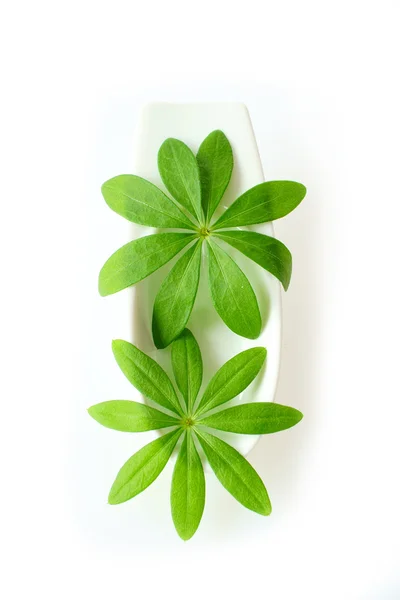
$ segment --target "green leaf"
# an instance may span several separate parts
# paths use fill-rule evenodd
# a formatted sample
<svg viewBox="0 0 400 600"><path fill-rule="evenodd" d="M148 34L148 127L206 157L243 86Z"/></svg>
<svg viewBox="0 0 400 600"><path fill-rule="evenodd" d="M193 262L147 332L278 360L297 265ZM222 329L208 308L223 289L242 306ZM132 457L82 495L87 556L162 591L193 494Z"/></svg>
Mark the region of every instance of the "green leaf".
<svg viewBox="0 0 400 600"><path fill-rule="evenodd" d="M130 343L123 340L114 340L112 344L112 349L116 360L123 373L136 389L140 391L143 395L164 407L180 415L182 414L182 410L174 388L168 376L162 368L154 360Z"/></svg>
<svg viewBox="0 0 400 600"><path fill-rule="evenodd" d="M261 317L256 297L254 292L246 276L227 253L223 250L208 237L208 255L209 263L208 267L210 289L213 303L218 313L227 326L237 334L247 338L254 339L258 337L261 331Z"/></svg>
<svg viewBox="0 0 400 600"><path fill-rule="evenodd" d="M266 349L262 347L256 347L244 351L236 355L225 363L212 378L207 387L196 411L196 415L202 414L232 399L237 396L245 389L246 389L259 373L264 363L267 353Z"/></svg>
<svg viewBox="0 0 400 600"><path fill-rule="evenodd" d="M144 404L132 401L122 400L114 400L100 403L93 406L88 409L89 414L98 422L102 425L111 429L126 432L142 432L156 429L160 429L172 426L177 425L177 419Z"/></svg>
<svg viewBox="0 0 400 600"><path fill-rule="evenodd" d="M190 317L196 296L200 277L201 255L201 240L194 245L179 259L163 282L155 299L152 324L153 337L156 347L160 349L166 347L183 331Z"/></svg>
<svg viewBox="0 0 400 600"><path fill-rule="evenodd" d="M190 415L192 410L202 383L203 369L202 357L198 343L190 330L185 329L179 337L173 342L171 354L172 365L175 378L178 388L185 400L187 409Z"/></svg>
<svg viewBox="0 0 400 600"><path fill-rule="evenodd" d="M282 284L286 291L290 282L292 268L292 257L290 252L284 244L275 238L254 232L234 230L217 233L215 235L240 251L255 262L275 276Z"/></svg>
<svg viewBox="0 0 400 600"><path fill-rule="evenodd" d="M301 412L293 408L270 402L255 402L241 405L226 409L202 419L197 423L219 430L243 434L266 434L278 432L292 427L298 423L303 417Z"/></svg>
<svg viewBox="0 0 400 600"><path fill-rule="evenodd" d="M304 197L306 193L306 188L300 183L289 181L272 181L259 184L247 191L236 200L215 223L212 228L217 229L232 227L243 226L267 222L275 220L285 216L297 207Z"/></svg>
<svg viewBox="0 0 400 600"><path fill-rule="evenodd" d="M218 206L229 183L233 168L233 155L231 146L225 134L221 130L216 130L209 134L202 143L197 154L197 161L199 166L201 183L203 212L206 216L206 223L210 219Z"/></svg>
<svg viewBox="0 0 400 600"><path fill-rule="evenodd" d="M171 228L196 229L194 225L173 201L154 185L146 180L134 175L120 175L105 182L101 189L104 199L112 210L132 222L152 227Z"/></svg>
<svg viewBox="0 0 400 600"><path fill-rule="evenodd" d="M160 233L143 237L128 243L115 252L106 262L100 271L99 280L99 291L102 296L110 295L137 283L151 274L170 260L183 248L195 238L195 234L185 233L174 233Z"/></svg>
<svg viewBox="0 0 400 600"><path fill-rule="evenodd" d="M167 434L149 443L132 456L123 466L120 470L113 484L109 494L108 502L111 504L119 504L127 501L143 491L157 478L164 468L170 457L183 430L179 429Z"/></svg>
<svg viewBox="0 0 400 600"><path fill-rule="evenodd" d="M187 432L180 450L173 474L171 492L171 508L173 521L176 529L180 537L184 540L188 540L193 536L197 529L201 520L204 508L205 500L205 480L203 467L192 437L191 433Z"/></svg>
<svg viewBox="0 0 400 600"><path fill-rule="evenodd" d="M172 196L192 215L199 221L202 222L201 195L201 190L199 168L193 153L188 146L181 141L173 138L168 138L161 146L158 155L158 166L161 177L164 184Z"/></svg>
<svg viewBox="0 0 400 600"><path fill-rule="evenodd" d="M261 479L257 473L247 460L236 450L230 445L218 438L205 432L195 431L209 463L215 474L221 483L236 499L247 508L262 515L269 515L271 511L271 506L267 491Z"/></svg>

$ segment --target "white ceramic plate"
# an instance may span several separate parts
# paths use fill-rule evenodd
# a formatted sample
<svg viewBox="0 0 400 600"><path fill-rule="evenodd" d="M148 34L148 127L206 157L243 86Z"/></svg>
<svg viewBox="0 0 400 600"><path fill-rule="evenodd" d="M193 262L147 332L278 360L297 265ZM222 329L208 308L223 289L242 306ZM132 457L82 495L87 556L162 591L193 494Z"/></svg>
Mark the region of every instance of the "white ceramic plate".
<svg viewBox="0 0 400 600"><path fill-rule="evenodd" d="M227 136L232 146L234 155L234 168L231 182L216 214L217 215L243 192L264 180L261 163L248 111L242 103L178 104L157 103L147 105L143 110L135 140L135 154L132 172L152 182L168 193L161 181L157 167L157 155L159 147L166 138L174 137L183 141L196 153L201 142L212 130L221 129ZM240 351L256 346L263 346L268 349L266 365L254 383L232 402L273 401L278 378L281 331L281 311L280 284L273 276L231 247L221 244L231 254L250 280L259 302L263 324L261 335L257 340L249 340L231 332L216 313L209 294L206 269L203 263L198 294L188 326L199 342L204 362L203 388L210 378L222 364ZM160 362L171 376L170 349L156 351L152 340L151 329L152 306L161 282L177 258L135 286L132 293L132 338L134 344ZM222 436L229 440L241 453L247 454L258 440L257 436L228 435ZM149 228L133 226L132 237L136 238L155 232ZM273 236L273 225L268 223L249 228Z"/></svg>

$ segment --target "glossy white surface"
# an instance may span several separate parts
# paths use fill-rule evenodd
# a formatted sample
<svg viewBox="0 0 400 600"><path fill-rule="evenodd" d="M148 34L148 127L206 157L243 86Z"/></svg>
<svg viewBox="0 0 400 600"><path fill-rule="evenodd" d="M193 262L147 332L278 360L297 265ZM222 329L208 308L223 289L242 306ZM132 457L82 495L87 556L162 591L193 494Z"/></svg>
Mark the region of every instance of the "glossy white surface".
<svg viewBox="0 0 400 600"><path fill-rule="evenodd" d="M181 139L196 153L201 142L212 130L221 129L226 134L232 146L234 155L234 167L232 179L215 215L219 214L243 192L264 180L263 173L256 142L248 112L245 105L238 103L171 104L167 103L148 104L143 110L136 135L134 164L132 172L152 182L168 193L162 183L157 167L157 153L162 142L169 137ZM262 346L267 348L266 364L254 383L230 404L242 402L273 401L276 387L279 367L281 320L280 284L276 279L241 253L222 243L222 247L227 250L246 274L254 289L259 303L263 325L261 334L257 340L250 340L234 334L223 322L213 307L209 292L204 254L199 290L188 325L199 342L204 362L203 390L211 377L223 363L239 352L251 347ZM133 292L132 341L141 349L158 360L171 375L170 349L160 351L155 349L151 333L151 324L153 301L162 281L177 258L136 286ZM248 453L259 437L220 434L244 454ZM130 227L132 237L147 235L155 230L134 225ZM263 234L274 235L271 222L252 227Z"/></svg>

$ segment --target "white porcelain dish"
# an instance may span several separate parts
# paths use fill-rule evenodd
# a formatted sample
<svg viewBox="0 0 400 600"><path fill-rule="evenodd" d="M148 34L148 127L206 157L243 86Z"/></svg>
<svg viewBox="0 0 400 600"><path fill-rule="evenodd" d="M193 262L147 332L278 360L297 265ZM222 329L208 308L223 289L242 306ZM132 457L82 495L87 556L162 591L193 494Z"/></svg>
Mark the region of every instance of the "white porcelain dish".
<svg viewBox="0 0 400 600"><path fill-rule="evenodd" d="M247 107L239 103L181 104L156 103L147 105L143 109L135 139L134 162L132 172L154 183L168 194L161 181L157 167L157 155L159 147L166 138L175 137L185 142L196 153L201 142L212 130L221 129L227 136L232 146L234 155L234 168L231 182L216 214L217 215L243 192L264 180L262 167ZM280 283L271 275L240 253L224 245L247 275L257 295L263 322L262 332L257 340L249 340L235 334L227 328L213 307L208 288L206 267L203 263L198 295L188 325L199 342L204 362L203 388L215 371L225 362L240 351L256 346L267 347L267 359L265 367L254 383L233 402L265 401L270 402L274 400L279 368L281 335L281 296ZM151 332L152 303L162 281L175 259L164 267L132 288L131 316L132 320L132 341L142 350L155 358L171 374L169 349L159 351L154 348ZM225 436L244 456L250 451L258 440L258 436L231 436ZM135 238L153 233L152 229L133 225L129 234ZM249 228L273 236L273 227L270 222Z"/></svg>

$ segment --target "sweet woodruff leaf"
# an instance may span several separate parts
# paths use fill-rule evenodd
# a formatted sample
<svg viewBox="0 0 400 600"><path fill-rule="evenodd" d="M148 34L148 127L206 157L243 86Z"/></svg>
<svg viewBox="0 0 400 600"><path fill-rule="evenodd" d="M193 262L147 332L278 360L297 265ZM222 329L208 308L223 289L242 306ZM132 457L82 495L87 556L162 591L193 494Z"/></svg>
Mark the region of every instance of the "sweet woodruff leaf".
<svg viewBox="0 0 400 600"><path fill-rule="evenodd" d="M239 405L226 409L203 418L198 422L204 425L219 430L243 434L270 434L290 428L297 424L303 417L301 412L293 408L274 403L258 402Z"/></svg>
<svg viewBox="0 0 400 600"><path fill-rule="evenodd" d="M284 244L275 238L255 232L239 230L217 232L215 235L241 252L276 277L282 284L285 290L287 290L290 282L292 267L292 257L290 252Z"/></svg>
<svg viewBox="0 0 400 600"><path fill-rule="evenodd" d="M302 184L290 181L271 181L259 184L247 191L234 202L213 225L213 229L218 229L232 227L238 227L272 221L284 217L298 206L306 194L306 189Z"/></svg>
<svg viewBox="0 0 400 600"><path fill-rule="evenodd" d="M196 296L200 277L201 255L201 241L197 243L184 253L174 266L162 284L154 303L152 327L154 341L157 348L165 348L183 331L189 319Z"/></svg>
<svg viewBox="0 0 400 600"><path fill-rule="evenodd" d="M99 290L102 295L112 294L144 279L170 260L194 239L198 239L198 246L190 248L186 257L181 257L162 286L157 296L153 313L153 333L156 346L163 349L180 335L187 323L194 305L198 287L198 267L200 260L202 243L207 239L208 277L212 301L219 315L230 329L241 336L254 340L260 333L262 324L256 296L246 276L233 260L217 243L222 240L238 250L275 276L286 290L289 285L292 265L290 252L280 241L254 232L226 230L231 228L266 222L283 217L293 210L305 196L306 190L302 184L289 181L273 181L258 184L243 194L213 223L211 219L229 183L233 167L233 154L229 141L222 131L217 130L210 133L200 146L197 157L183 141L168 138L159 149L158 164L161 179L173 200L153 184L135 175L120 175L109 180L102 187L102 193L108 205L117 213L129 220L149 227L191 230L191 234L168 232L148 236L127 244L111 256L100 272ZM185 274L173 300L174 318L168 315L166 309L170 294L179 274ZM184 270L185 266L193 270L193 276Z"/></svg>
<svg viewBox="0 0 400 600"><path fill-rule="evenodd" d="M132 344L123 340L114 340L112 344L113 353L118 364L123 373L136 389L140 391L143 395L162 406L176 413L181 414L182 409L174 388L168 376L158 363L137 348Z"/></svg>
<svg viewBox="0 0 400 600"><path fill-rule="evenodd" d="M119 504L127 501L143 491L157 478L164 468L170 457L183 430L179 429L171 432L149 443L131 457L123 466L118 473L110 491L108 500L110 504Z"/></svg>
<svg viewBox="0 0 400 600"><path fill-rule="evenodd" d="M158 156L158 166L161 177L164 184L172 196L198 221L202 221L201 190L199 168L195 156L188 146L181 141L171 138L165 141L160 148Z"/></svg>
<svg viewBox="0 0 400 600"><path fill-rule="evenodd" d="M237 396L255 380L265 362L266 350L262 347L246 350L229 359L211 379L199 401L197 410L193 411L202 380L202 358L198 344L191 332L186 328L172 345L172 366L178 388L183 397L183 410L169 376L155 361L128 342L119 339L113 343L113 351L120 367L129 380L144 396L160 404L160 410L137 402L125 400L106 401L91 407L88 412L96 421L108 428L129 432L135 432L168 428L172 430L143 447L126 462L119 472L109 494L109 504L117 504L127 501L146 489L161 473L183 434L172 478L171 497L171 509L174 525L180 537L185 540L191 538L197 530L203 513L205 500L205 481L202 461L196 446L202 449L205 457L221 483L241 504L253 511L266 515L271 512L269 497L262 481L251 465L239 452L204 428L247 434L271 433L292 427L301 420L302 414L296 409L276 404L262 402L239 405L215 412L216 408ZM165 413L165 409L175 412L175 416ZM211 410L215 411L207 416L202 415Z"/></svg>
<svg viewBox="0 0 400 600"><path fill-rule="evenodd" d="M147 405L132 401L122 400L116 400L103 402L93 406L88 409L89 414L99 423L108 428L124 432L141 432L169 427L177 425L177 419Z"/></svg>
<svg viewBox="0 0 400 600"><path fill-rule="evenodd" d="M260 312L256 296L250 283L245 275L229 255L210 239L207 244L208 254L208 262L209 284L212 300L215 308L222 319L230 329L239 335L255 340L260 334L262 324Z"/></svg>
<svg viewBox="0 0 400 600"><path fill-rule="evenodd" d="M205 478L202 463L194 443L191 431L187 430L186 434L177 459L174 470L172 479L171 496L171 509L173 521L176 529L180 537L184 540L190 539L196 531L201 521L205 503Z"/></svg>
<svg viewBox="0 0 400 600"><path fill-rule="evenodd" d="M236 397L245 389L246 389L259 373L264 363L267 353L265 348L261 347L251 348L238 354L229 360L218 370L209 383L202 397L196 412L198 416Z"/></svg>
<svg viewBox="0 0 400 600"><path fill-rule="evenodd" d="M207 222L209 222L220 202L230 181L233 168L233 156L232 149L228 140L224 133L219 130L211 132L202 143L197 154L197 161L199 166L201 183L203 211Z"/></svg>
<svg viewBox="0 0 400 600"><path fill-rule="evenodd" d="M101 269L99 277L99 291L102 296L110 295L140 281L158 269L170 260L195 238L194 234L182 233L160 233L141 238L128 243L115 252L107 261Z"/></svg>
<svg viewBox="0 0 400 600"><path fill-rule="evenodd" d="M200 443L203 449L209 463L215 474L221 483L233 497L247 508L262 515L268 515L271 511L271 506L267 491L261 479L249 462L234 448L222 440L203 431L200 432L196 431Z"/></svg>
<svg viewBox="0 0 400 600"><path fill-rule="evenodd" d="M185 215L175 203L153 184L135 175L121 175L111 179L104 183L101 189L104 198L111 209L131 222L151 227L195 229L195 225Z"/></svg>
<svg viewBox="0 0 400 600"><path fill-rule="evenodd" d="M178 388L184 398L186 406L188 412L191 413L199 392L201 386L203 374L203 367L202 358L199 346L191 331L186 328L182 333L173 343L171 349L171 358L174 375Z"/></svg>

